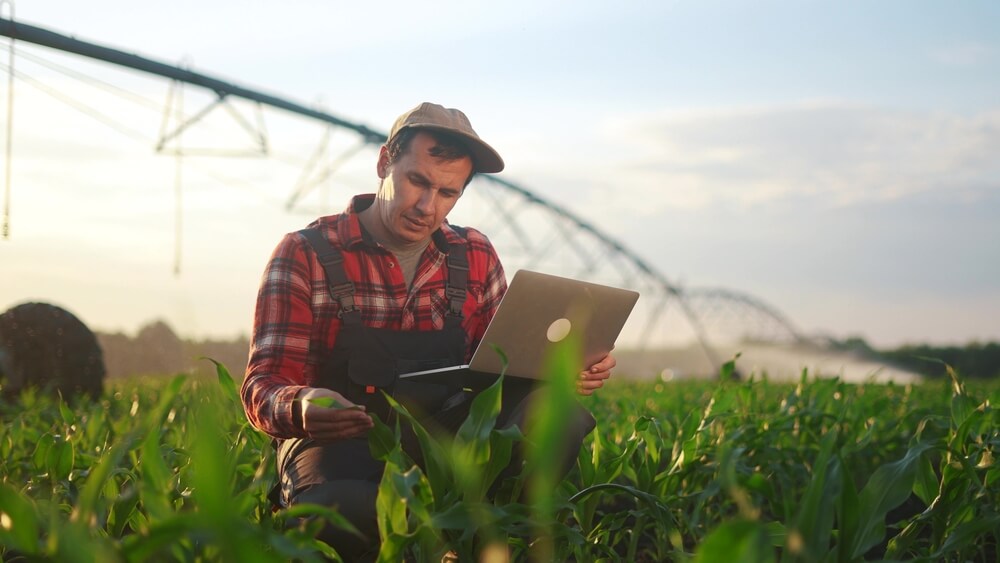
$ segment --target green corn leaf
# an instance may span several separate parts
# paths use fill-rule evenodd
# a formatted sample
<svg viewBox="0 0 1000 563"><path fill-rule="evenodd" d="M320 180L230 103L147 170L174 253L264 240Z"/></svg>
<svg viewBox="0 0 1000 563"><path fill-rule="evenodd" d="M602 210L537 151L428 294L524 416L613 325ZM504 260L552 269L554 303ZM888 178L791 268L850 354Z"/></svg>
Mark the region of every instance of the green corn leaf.
<svg viewBox="0 0 1000 563"><path fill-rule="evenodd" d="M147 434L142 444L141 451L142 456L141 461L141 469L144 481L154 487L154 490L160 491L164 491L169 487L170 471L167 467L164 461L159 447L160 443L160 434L157 428L153 428Z"/></svg>
<svg viewBox="0 0 1000 563"><path fill-rule="evenodd" d="M594 458L595 475L593 481L596 483L601 483L614 481L618 477L621 472L625 457L625 453L621 448L602 433L594 433Z"/></svg>
<svg viewBox="0 0 1000 563"><path fill-rule="evenodd" d="M237 404L242 404L238 388L234 380L226 366L213 358L202 356L197 359L207 360L213 363L216 369L216 373L218 381L226 397L231 401Z"/></svg>
<svg viewBox="0 0 1000 563"><path fill-rule="evenodd" d="M113 561L117 559L116 546L104 536L92 534L92 526L82 522L73 521L49 528L52 533L49 537L47 549L52 561L57 561L61 563L92 563L96 561Z"/></svg>
<svg viewBox="0 0 1000 563"><path fill-rule="evenodd" d="M709 534L699 545L695 555L694 563L739 562L744 561L748 562L763 563L774 561L774 551L770 544L770 531L767 526L756 521L742 520L737 520L724 523Z"/></svg>
<svg viewBox="0 0 1000 563"><path fill-rule="evenodd" d="M59 436L48 450L46 464L50 477L56 480L66 480L73 468L75 454L75 450L73 444Z"/></svg>
<svg viewBox="0 0 1000 563"><path fill-rule="evenodd" d="M190 416L190 424L194 432L191 438L191 482L194 498L199 508L209 519L223 521L234 516L235 510L233 504L231 479L234 472L230 464L231 459L226 453L226 443L220 418L223 412L216 404L206 402L197 404Z"/></svg>
<svg viewBox="0 0 1000 563"><path fill-rule="evenodd" d="M898 560L899 556L911 549L926 526L926 522L923 522L919 516L915 521L912 521L908 524L896 535L887 542L885 556L887 561L893 561Z"/></svg>
<svg viewBox="0 0 1000 563"><path fill-rule="evenodd" d="M0 544L19 551L26 555L34 555L38 553L39 547L39 522L35 507L31 500L20 493L8 483L0 482Z"/></svg>
<svg viewBox="0 0 1000 563"><path fill-rule="evenodd" d="M883 539L885 532L885 516L889 511L903 503L910 494L917 471L918 464L924 452L931 448L930 444L918 443L910 447L903 459L879 467L872 476L859 495L860 521L855 535L850 546L851 558L860 557L869 549Z"/></svg>
<svg viewBox="0 0 1000 563"><path fill-rule="evenodd" d="M577 362L581 356L579 339L572 332L569 337L554 345L546 359L545 370L547 381L534 395L532 409L528 415L526 424L527 446L525 452L528 491L533 511L533 518L538 528L535 533L539 540L536 544L536 557L545 560L556 558L553 526L556 509L556 487L559 483L562 458L566 452L565 435L567 424L575 408L581 408L576 401L576 384L579 374Z"/></svg>
<svg viewBox="0 0 1000 563"><path fill-rule="evenodd" d="M964 384L958 374L956 370L954 370L952 366L940 360L932 359L934 361L943 365L952 382L953 392L954 395L966 395L966 392Z"/></svg>
<svg viewBox="0 0 1000 563"><path fill-rule="evenodd" d="M373 427L368 433L368 437L369 449L374 459L383 460L394 450L400 447L399 434L395 432L389 426L382 422L378 416L372 418L373 422Z"/></svg>
<svg viewBox="0 0 1000 563"><path fill-rule="evenodd" d="M136 439L134 432L121 437L118 441L101 459L96 466L92 468L81 490L71 516L71 520L89 524L91 516L95 514L102 489L115 470L120 461L131 448Z"/></svg>
<svg viewBox="0 0 1000 563"><path fill-rule="evenodd" d="M49 452L57 440L52 434L45 433L37 441L32 457L33 466L37 472L45 472L49 470Z"/></svg>
<svg viewBox="0 0 1000 563"><path fill-rule="evenodd" d="M457 449L456 454L464 459L468 463L479 465L485 464L490 459L490 436L501 408L501 394L503 379L502 375L498 380L481 392L473 399L468 416L457 432L454 445Z"/></svg>
<svg viewBox="0 0 1000 563"><path fill-rule="evenodd" d="M554 346L546 364L548 383L539 390L536 402L526 424L528 441L527 461L532 475L532 495L541 512L540 517L545 521L552 508L550 502L557 479L555 474L561 453L567 420L575 406L576 358L580 357L578 339L572 335Z"/></svg>
<svg viewBox="0 0 1000 563"><path fill-rule="evenodd" d="M500 356L501 362L501 369L500 373L501 377L505 374L507 369L509 365L509 361L508 357L501 347L500 347L494 343L490 343L490 346L497 355Z"/></svg>
<svg viewBox="0 0 1000 563"><path fill-rule="evenodd" d="M70 426L76 423L76 417L72 410L68 406L62 396L60 391L58 404L61 418L65 424Z"/></svg>
<svg viewBox="0 0 1000 563"><path fill-rule="evenodd" d="M972 418L976 415L982 415L977 410L977 403L973 398L963 393L964 394L956 394L952 397L951 404L951 414L953 425L957 428L963 429L963 433L958 435L959 438L964 437L964 433L968 431L969 426L974 423Z"/></svg>
<svg viewBox="0 0 1000 563"><path fill-rule="evenodd" d="M954 427L960 427L976 408L976 403L967 393L964 383L952 366L941 360L936 358L917 356L918 358L939 364L943 366L951 381L952 387L951 415Z"/></svg>
<svg viewBox="0 0 1000 563"><path fill-rule="evenodd" d="M178 514L168 519L149 526L145 533L126 536L122 542L122 553L127 561L138 562L156 560L159 553L164 560L166 554L161 551L172 545L179 545L187 538L205 526L205 522L199 515L185 514Z"/></svg>
<svg viewBox="0 0 1000 563"><path fill-rule="evenodd" d="M410 509L429 520L425 509L431 499L430 488L419 468L415 467L405 470L391 457L386 461L385 470L379 485L376 502L378 525L381 543L377 561L399 561L406 546L416 540L416 530L410 530L409 515Z"/></svg>
<svg viewBox="0 0 1000 563"><path fill-rule="evenodd" d="M940 488L940 484L929 456L925 454L917 464L917 469L913 488L913 492L924 504L929 506L934 500L938 494Z"/></svg>
<svg viewBox="0 0 1000 563"><path fill-rule="evenodd" d="M586 498L597 493L601 493L608 491L625 493L641 501L653 512L669 512L668 508L664 505L661 499L656 496L644 491L629 486L616 483L603 483L586 488L571 496L566 502L570 505L581 502Z"/></svg>
<svg viewBox="0 0 1000 563"><path fill-rule="evenodd" d="M131 520L140 500L138 494L133 490L120 495L115 499L108 516L108 531L110 536L114 538L119 538L123 536L125 531Z"/></svg>
<svg viewBox="0 0 1000 563"><path fill-rule="evenodd" d="M173 514L169 501L171 474L164 461L160 449L160 433L157 427L152 427L143 441L141 448L141 459L140 470L143 478L141 484L143 505L151 517L157 520L169 519Z"/></svg>
<svg viewBox="0 0 1000 563"><path fill-rule="evenodd" d="M501 407L501 393L503 382L502 376L487 388L476 395L472 402L469 415L458 430L456 437L460 440L468 443L486 440L493 428Z"/></svg>
<svg viewBox="0 0 1000 563"><path fill-rule="evenodd" d="M545 504L519 504L533 477L527 470L502 484L495 480L520 445L534 462L534 448L517 428L469 422L461 443L418 429L415 441L427 453L419 480L408 450L399 449L398 429L421 428L404 412L368 433L372 453L389 459L390 488L406 522L386 536L393 545L383 560L438 561L447 549L475 562L493 541L501 541L512 560L597 561L689 561L712 558L724 547L726 558L759 558L754 549L741 551L759 524L766 542L785 563L857 561L873 550L857 546L888 540L886 560L942 561L991 560L998 513L995 506L1000 479L997 391L992 381L971 380L966 384L955 378L902 386L805 378L800 384L752 378L744 384L676 380L642 383L616 378L593 397L566 396L587 406L599 421L568 480L551 482ZM17 551L29 560L192 561L339 561L333 549L315 538L320 528L343 517L331 508L328 519L301 506L274 514L264 495L274 479L274 453L266 436L250 428L215 380L139 378L111 381L100 402L63 403L48 395L27 393L16 401L0 398L0 551L7 558ZM899 522L904 530L893 530L884 509L895 503L875 496L908 484L910 499L928 508ZM218 464L220 510L212 513L198 474L209 451ZM915 443L927 448L901 473L883 475L893 463L898 466ZM754 517L740 517L729 495L738 487ZM216 435L204 444L202 432Z"/></svg>
<svg viewBox="0 0 1000 563"><path fill-rule="evenodd" d="M994 487L998 483L1000 483L1000 467L995 464L987 471L984 481L987 487Z"/></svg>
<svg viewBox="0 0 1000 563"><path fill-rule="evenodd" d="M974 481L969 481L962 470L953 468L950 463L942 467L942 478L939 495L934 499L933 508L930 514L931 524L931 546L937 546L941 545L956 523L956 515L969 505L969 485Z"/></svg>
<svg viewBox="0 0 1000 563"><path fill-rule="evenodd" d="M741 355L741 353L737 353L734 358L724 363L720 369L720 381L731 381L734 379L734 375L736 371L735 367L736 361Z"/></svg>
<svg viewBox="0 0 1000 563"><path fill-rule="evenodd" d="M145 422L152 428L159 428L163 426L177 397L179 394L187 378L182 375L178 375L171 380L162 390L157 404Z"/></svg>
<svg viewBox="0 0 1000 563"><path fill-rule="evenodd" d="M952 559L956 553L974 544L975 540L982 538L984 534L994 534L1000 526L1000 515L994 513L978 517L970 521L961 523L954 528L937 551L931 555L931 559L942 561Z"/></svg>
<svg viewBox="0 0 1000 563"><path fill-rule="evenodd" d="M433 489L436 493L436 502L440 503L457 495L454 489L454 473L449 461L451 457L439 441L428 432L405 407L388 395L384 395L389 405L412 429L423 457L427 477Z"/></svg>
<svg viewBox="0 0 1000 563"><path fill-rule="evenodd" d="M404 534L400 534L392 533L382 538L378 555L376 559L377 563L397 563L404 560L403 553L405 548L411 541L411 536Z"/></svg>
<svg viewBox="0 0 1000 563"><path fill-rule="evenodd" d="M490 457L482 468L479 483L480 489L475 492L475 499L483 498L500 474L510 463L515 442L523 442L524 437L517 425L507 428L493 431L490 436Z"/></svg>
<svg viewBox="0 0 1000 563"><path fill-rule="evenodd" d="M336 509L316 504L302 503L304 504L297 504L277 512L274 516L275 521L289 523L301 518L318 518L327 521L332 525L356 535L361 536L361 532L346 518L339 512Z"/></svg>
<svg viewBox="0 0 1000 563"><path fill-rule="evenodd" d="M840 474L840 460L832 454L839 435L837 431L831 429L821 439L819 454L813 464L814 473L803 496L800 509L795 521L795 532L801 537L801 552L793 554L802 556L806 560L817 561L829 551L829 543L833 527L833 516L842 481Z"/></svg>
<svg viewBox="0 0 1000 563"><path fill-rule="evenodd" d="M361 410L360 405L347 405L339 401L332 397L318 397L314 398L300 399L304 402L307 402L323 408L347 409L352 410Z"/></svg>
<svg viewBox="0 0 1000 563"><path fill-rule="evenodd" d="M975 442L980 441L983 431L989 431L989 418L986 413L975 405L976 401L970 397L965 397L967 406L972 408L964 417L961 423L956 425L950 444L952 448L965 454L970 453L971 449L976 447ZM953 407L955 402L953 398Z"/></svg>
<svg viewBox="0 0 1000 563"><path fill-rule="evenodd" d="M849 555L853 547L857 543L856 539L858 535L861 517L860 499L850 471L841 471L841 492L837 505L837 517L840 527L840 533L838 538L837 549L838 554L835 560L842 561L848 561L854 558ZM836 455L840 465L844 467L844 461L841 455Z"/></svg>
<svg viewBox="0 0 1000 563"><path fill-rule="evenodd" d="M786 544L788 531L781 522L766 522L764 526L768 537L769 545L776 548L781 547Z"/></svg>
<svg viewBox="0 0 1000 563"><path fill-rule="evenodd" d="M652 421L651 417L645 416L640 416L636 421L634 425L634 431L636 434L644 432L648 429Z"/></svg>
<svg viewBox="0 0 1000 563"><path fill-rule="evenodd" d="M499 522L509 516L508 507L502 507L487 503L457 502L442 511L434 513L430 524L437 529L450 530L467 530L477 517L473 514L488 515L492 521Z"/></svg>
<svg viewBox="0 0 1000 563"><path fill-rule="evenodd" d="M396 490L400 492L400 496L406 499L407 508L418 522L429 523L429 513L427 509L432 500L432 493L426 477L419 467L413 466L405 472L391 472L389 476Z"/></svg>
<svg viewBox="0 0 1000 563"><path fill-rule="evenodd" d="M596 466L599 462L599 441L595 439L592 451L582 450L578 461L578 465L580 473L581 482L584 487L595 484Z"/></svg>

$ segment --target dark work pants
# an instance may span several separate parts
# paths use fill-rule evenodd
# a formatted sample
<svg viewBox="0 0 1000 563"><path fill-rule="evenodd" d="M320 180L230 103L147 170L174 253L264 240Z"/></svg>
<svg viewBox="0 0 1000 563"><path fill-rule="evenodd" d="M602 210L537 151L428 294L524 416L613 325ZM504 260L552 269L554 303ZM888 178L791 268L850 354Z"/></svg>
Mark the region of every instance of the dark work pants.
<svg viewBox="0 0 1000 563"><path fill-rule="evenodd" d="M279 449L278 458L282 496L287 505L309 503L334 507L364 534L364 539L328 525L320 533L319 538L334 547L347 561L364 560L375 555L378 548L378 530L376 516L376 495L384 464L372 458L366 439L360 438L328 444L320 444L305 440L286 440ZM538 395L534 382L510 378L504 381L501 411L496 424L498 429L515 425L522 429ZM577 402L574 412L567 424L560 475L565 475L573 466L584 438L596 425L594 417ZM421 421L429 430L454 434L466 418L471 404L470 399L452 408L438 412ZM519 473L523 454L520 444L515 444L512 463L497 481ZM404 435L403 446L416 460L417 445Z"/></svg>

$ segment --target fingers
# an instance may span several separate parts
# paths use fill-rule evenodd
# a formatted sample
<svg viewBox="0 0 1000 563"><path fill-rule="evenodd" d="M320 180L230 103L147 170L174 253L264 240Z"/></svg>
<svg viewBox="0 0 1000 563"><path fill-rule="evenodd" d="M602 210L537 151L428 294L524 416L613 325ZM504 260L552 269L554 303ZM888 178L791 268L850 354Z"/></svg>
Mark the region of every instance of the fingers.
<svg viewBox="0 0 1000 563"><path fill-rule="evenodd" d="M602 387L607 379L611 376L610 372L606 371L595 373L588 372L582 372L580 378L577 382L577 392L582 395L590 395L597 389Z"/></svg>
<svg viewBox="0 0 1000 563"><path fill-rule="evenodd" d="M314 439L326 441L332 441L348 439L365 436L373 425L371 418L363 414L361 419L352 418L345 420L327 421L312 423L306 430L308 436Z"/></svg>
<svg viewBox="0 0 1000 563"><path fill-rule="evenodd" d="M603 358L592 366L588 371L592 373L604 372L608 372L616 366L616 360L613 355L609 354Z"/></svg>
<svg viewBox="0 0 1000 563"><path fill-rule="evenodd" d="M331 390L318 388L311 388L303 391L298 398L301 402L302 428L310 438L327 441L332 441L364 436L375 424L362 406L355 405L340 394Z"/></svg>
<svg viewBox="0 0 1000 563"><path fill-rule="evenodd" d="M304 388L299 394L297 398L302 404L303 409L310 407L323 407L328 408L332 407L341 408L354 407L356 405L337 392L323 388Z"/></svg>
<svg viewBox="0 0 1000 563"><path fill-rule="evenodd" d="M304 419L303 428L310 438L325 440L335 440L348 439L363 436L373 427L373 421L364 411L337 409L322 409L335 412L315 412L309 417Z"/></svg>
<svg viewBox="0 0 1000 563"><path fill-rule="evenodd" d="M604 386L605 381L611 377L611 371L616 365L616 360L610 353L588 369L580 374L580 378L577 382L577 392L582 395L591 395L596 390Z"/></svg>

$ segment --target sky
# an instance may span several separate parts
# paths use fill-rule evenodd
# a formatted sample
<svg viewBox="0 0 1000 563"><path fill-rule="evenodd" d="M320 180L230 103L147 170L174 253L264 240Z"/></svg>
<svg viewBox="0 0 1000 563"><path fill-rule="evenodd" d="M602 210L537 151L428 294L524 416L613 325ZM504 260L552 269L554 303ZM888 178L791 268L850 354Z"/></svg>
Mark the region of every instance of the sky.
<svg viewBox="0 0 1000 563"><path fill-rule="evenodd" d="M858 336L885 347L918 342L953 344L1000 339L1000 4L989 1L927 1L467 2L206 1L144 2L35 0L15 3L15 19L276 94L385 131L399 113L427 99L466 111L479 133L503 155L508 166L502 175L571 210L621 242L680 286L736 288L778 309L807 335ZM362 153L340 172L332 189L290 213L284 206L325 131L278 112L263 114L273 155L268 159L187 157L182 162L181 272L175 276L177 162L153 151L170 87L168 82L18 42L13 121L9 240L0 240L0 311L27 300L47 300L71 310L95 330L132 332L154 319L164 319L183 336L224 338L249 333L257 285L266 259L282 234L305 226L316 213L342 210L351 194L375 191L374 153ZM185 148L248 148L251 143L224 111L216 111L183 138ZM205 95L185 90L184 110L189 115L208 102ZM53 68L69 69L104 85L96 88ZM351 146L350 134L333 132L333 142ZM0 40L0 60L6 61L7 42Z"/></svg>

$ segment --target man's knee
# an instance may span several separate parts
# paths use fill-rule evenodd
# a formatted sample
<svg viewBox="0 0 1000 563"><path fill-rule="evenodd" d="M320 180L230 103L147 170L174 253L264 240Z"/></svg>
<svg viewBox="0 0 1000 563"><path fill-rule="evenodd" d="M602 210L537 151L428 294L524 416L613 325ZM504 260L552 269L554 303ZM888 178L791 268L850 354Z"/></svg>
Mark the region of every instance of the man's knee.
<svg viewBox="0 0 1000 563"><path fill-rule="evenodd" d="M316 537L332 546L348 561L361 559L365 556L377 550L379 537L378 532L376 502L378 484L370 481L362 480L336 480L306 487L292 498L291 504L315 504L335 509L361 532L362 537L327 523Z"/></svg>
<svg viewBox="0 0 1000 563"><path fill-rule="evenodd" d="M596 425L596 420L590 411L579 403L575 403L572 416L571 415L568 431L576 443L582 443L583 439L595 429Z"/></svg>
<svg viewBox="0 0 1000 563"><path fill-rule="evenodd" d="M504 395L504 405L500 418L500 426L504 427L516 425L525 431L531 419L535 416L534 410L545 408L544 402L547 391L539 388L522 384L511 391L510 395ZM579 402L573 401L570 414L565 418L565 435L568 441L579 443L596 427L596 421L592 414Z"/></svg>

